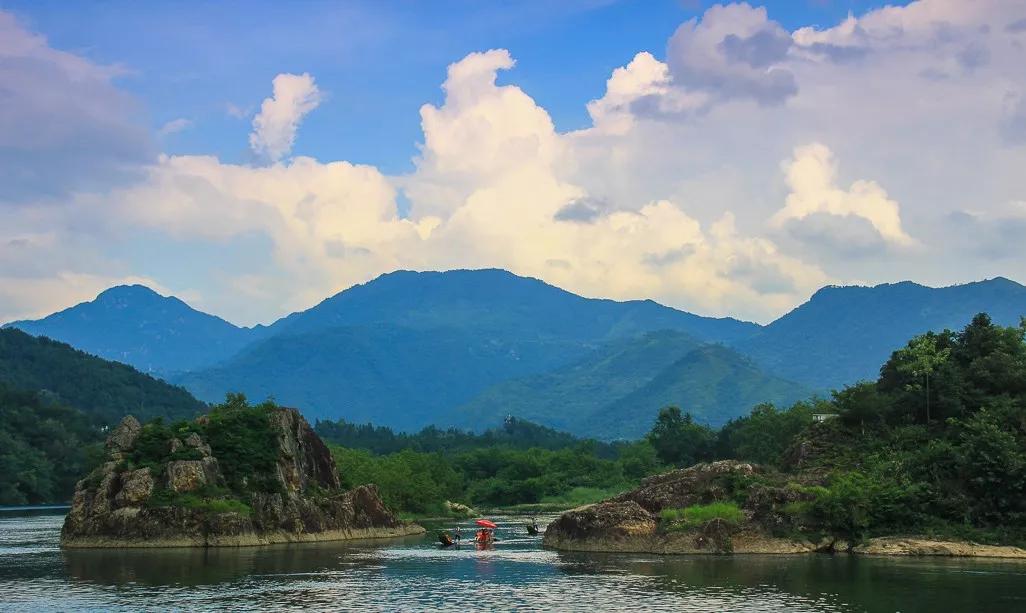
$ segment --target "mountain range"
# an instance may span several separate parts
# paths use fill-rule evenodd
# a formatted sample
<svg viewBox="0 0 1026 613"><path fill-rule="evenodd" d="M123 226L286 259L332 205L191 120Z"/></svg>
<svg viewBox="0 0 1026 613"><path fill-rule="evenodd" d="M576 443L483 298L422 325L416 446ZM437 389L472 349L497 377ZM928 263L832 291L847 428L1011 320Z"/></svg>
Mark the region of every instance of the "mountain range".
<svg viewBox="0 0 1026 613"><path fill-rule="evenodd" d="M508 414L579 434L609 439L635 437L648 430L659 407L675 403L705 422L717 426L767 400L781 405L873 376L878 365L915 333L963 326L976 312L987 311L998 323L1013 324L1026 312L1026 287L1002 278L946 288L931 288L909 282L869 287L826 287L807 302L767 326L726 318L701 317L646 300L625 302L581 297L537 280L498 270L458 270L445 272L397 271L343 291L306 310L285 317L268 326L240 327L140 286L114 287L89 301L39 320L7 324L34 334L58 339L97 356L122 361L181 385L206 402L220 400L226 391L242 391L256 400L271 396L280 403L300 407L309 417L374 423L408 431L429 424L482 428L497 424Z"/></svg>

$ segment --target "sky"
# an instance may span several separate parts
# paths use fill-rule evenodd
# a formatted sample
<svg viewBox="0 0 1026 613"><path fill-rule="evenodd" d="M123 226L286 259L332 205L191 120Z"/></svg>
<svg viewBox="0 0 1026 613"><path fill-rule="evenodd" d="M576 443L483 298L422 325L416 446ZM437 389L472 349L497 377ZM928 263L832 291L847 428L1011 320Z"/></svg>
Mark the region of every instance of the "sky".
<svg viewBox="0 0 1026 613"><path fill-rule="evenodd" d="M769 322L802 302L824 284L879 284L908 279L935 286L1001 276L1026 281L1026 0L923 0L907 3L816 0L716 4L686 0L523 2L66 2L0 0L0 321L41 316L92 297L112 284L143 283L238 324L265 323L388 271L497 267L538 278L583 295L621 299L649 298L696 313Z"/></svg>

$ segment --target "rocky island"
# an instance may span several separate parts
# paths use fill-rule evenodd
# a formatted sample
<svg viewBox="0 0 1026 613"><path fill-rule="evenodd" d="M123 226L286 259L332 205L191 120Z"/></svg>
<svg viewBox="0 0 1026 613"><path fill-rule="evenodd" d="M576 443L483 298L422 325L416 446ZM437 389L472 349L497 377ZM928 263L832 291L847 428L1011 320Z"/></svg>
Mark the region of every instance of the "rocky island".
<svg viewBox="0 0 1026 613"><path fill-rule="evenodd" d="M105 461L79 482L61 533L62 547L179 547L242 546L278 543L392 537L423 533L421 526L403 521L384 505L374 485L362 485L345 491L332 454L298 411L268 404L251 407L238 396L193 421L166 425L159 420L143 425L132 416L125 417L107 439Z"/></svg>
<svg viewBox="0 0 1026 613"><path fill-rule="evenodd" d="M821 475L788 475L753 464L730 459L700 464L648 478L638 487L606 501L565 512L547 527L543 541L545 546L561 550L671 554L792 554L821 552L872 555L929 555L1013 558L1026 559L1026 550L1010 546L984 545L963 541L948 541L919 537L892 536L856 539L832 532L818 518L815 506Z"/></svg>

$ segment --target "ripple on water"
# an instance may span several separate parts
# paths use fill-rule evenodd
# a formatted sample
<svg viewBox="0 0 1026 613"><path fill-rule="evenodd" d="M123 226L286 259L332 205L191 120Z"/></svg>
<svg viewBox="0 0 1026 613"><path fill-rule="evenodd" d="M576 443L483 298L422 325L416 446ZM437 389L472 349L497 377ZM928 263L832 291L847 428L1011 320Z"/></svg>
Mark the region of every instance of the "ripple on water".
<svg viewBox="0 0 1026 613"><path fill-rule="evenodd" d="M394 611L549 610L598 612L608 610L685 611L829 612L919 610L1020 610L1026 595L1026 565L928 560L857 560L824 556L674 557L561 553L540 549L540 539L516 533L522 520L500 518L499 542L494 549L479 551L473 545L441 550L433 541L433 535L374 543L326 543L233 549L124 550L60 551L57 542L62 517L58 514L19 517L2 514L0 525L0 609L22 611L81 610L112 611L219 610L248 611L327 610Z"/></svg>

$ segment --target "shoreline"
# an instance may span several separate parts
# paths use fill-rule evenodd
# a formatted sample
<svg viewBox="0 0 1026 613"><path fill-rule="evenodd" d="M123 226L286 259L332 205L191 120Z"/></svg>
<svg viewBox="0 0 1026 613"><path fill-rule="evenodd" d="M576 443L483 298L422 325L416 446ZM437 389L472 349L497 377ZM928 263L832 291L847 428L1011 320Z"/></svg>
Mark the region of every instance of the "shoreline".
<svg viewBox="0 0 1026 613"><path fill-rule="evenodd" d="M685 533L605 538L554 538L547 534L542 544L545 548L561 551L599 553L641 553L670 556L681 555L778 555L841 554L859 557L940 557L974 559L1026 560L1026 549L1011 545L986 545L969 541L943 540L914 536L892 536L872 538L852 547L847 541L834 540L815 542L772 537L750 532L740 532L732 537L730 550L723 550L710 543L696 542L697 533Z"/></svg>
<svg viewBox="0 0 1026 613"><path fill-rule="evenodd" d="M295 533L279 531L258 534L254 533L221 536L209 535L204 538L175 537L141 540L127 540L108 537L78 537L71 539L60 538L60 547L70 549L134 549L236 547L255 547L279 544L378 540L420 535L426 533L426 529L414 522L395 528L362 528L342 530L334 530L312 533Z"/></svg>

